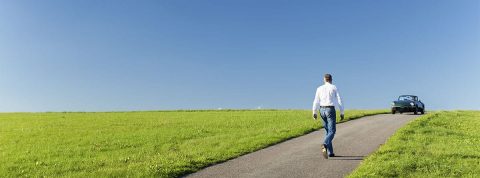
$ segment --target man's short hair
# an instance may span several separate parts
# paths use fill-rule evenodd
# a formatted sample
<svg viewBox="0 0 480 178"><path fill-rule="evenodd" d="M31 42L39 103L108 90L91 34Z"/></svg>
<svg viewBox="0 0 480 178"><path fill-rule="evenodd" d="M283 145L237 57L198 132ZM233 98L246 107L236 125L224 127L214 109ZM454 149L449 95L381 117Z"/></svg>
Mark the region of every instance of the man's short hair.
<svg viewBox="0 0 480 178"><path fill-rule="evenodd" d="M332 78L331 74L325 74L324 77L327 82L332 82Z"/></svg>

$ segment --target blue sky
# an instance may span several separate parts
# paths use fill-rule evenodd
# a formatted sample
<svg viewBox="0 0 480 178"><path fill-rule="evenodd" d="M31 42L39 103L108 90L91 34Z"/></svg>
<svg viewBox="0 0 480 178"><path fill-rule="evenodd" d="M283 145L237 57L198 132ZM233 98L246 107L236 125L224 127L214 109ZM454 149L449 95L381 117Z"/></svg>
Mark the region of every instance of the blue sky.
<svg viewBox="0 0 480 178"><path fill-rule="evenodd" d="M0 1L0 112L27 111L94 111L247 108L310 109L316 87L322 84L323 73L331 73L342 95L347 109L388 108L391 101L401 94L417 94L426 104L428 109L480 109L480 1L470 0L348 1L222 1L218 0L198 1L175 0L169 1L64 1L58 0L32 1Z"/></svg>

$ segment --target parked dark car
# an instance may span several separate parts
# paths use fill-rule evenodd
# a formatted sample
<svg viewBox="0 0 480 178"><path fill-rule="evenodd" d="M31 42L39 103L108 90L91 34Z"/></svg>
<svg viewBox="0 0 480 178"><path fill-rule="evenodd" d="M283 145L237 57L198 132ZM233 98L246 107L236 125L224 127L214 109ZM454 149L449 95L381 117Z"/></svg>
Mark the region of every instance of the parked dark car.
<svg viewBox="0 0 480 178"><path fill-rule="evenodd" d="M419 111L423 115L425 111L425 107L424 103L419 100L417 96L411 95L400 95L397 100L392 102L391 112L394 114L398 111L401 115L404 112L412 112L416 115Z"/></svg>

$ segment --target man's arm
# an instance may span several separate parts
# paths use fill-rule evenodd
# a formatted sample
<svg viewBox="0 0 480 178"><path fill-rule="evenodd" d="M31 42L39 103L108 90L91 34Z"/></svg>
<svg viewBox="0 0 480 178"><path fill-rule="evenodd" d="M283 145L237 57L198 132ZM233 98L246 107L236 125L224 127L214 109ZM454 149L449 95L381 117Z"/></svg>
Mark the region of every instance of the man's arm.
<svg viewBox="0 0 480 178"><path fill-rule="evenodd" d="M344 118L344 107L342 101L342 100L338 91L338 89L336 89L336 95L338 106L340 110L341 114L341 120L345 119Z"/></svg>
<svg viewBox="0 0 480 178"><path fill-rule="evenodd" d="M313 103L312 111L314 116L316 115L318 110L319 110L320 104L319 91L317 88L315 95Z"/></svg>

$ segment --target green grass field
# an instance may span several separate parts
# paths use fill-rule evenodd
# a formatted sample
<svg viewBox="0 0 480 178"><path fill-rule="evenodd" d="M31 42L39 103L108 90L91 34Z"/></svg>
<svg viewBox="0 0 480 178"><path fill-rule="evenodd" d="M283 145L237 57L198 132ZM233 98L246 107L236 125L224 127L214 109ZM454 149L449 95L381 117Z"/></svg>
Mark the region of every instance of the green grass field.
<svg viewBox="0 0 480 178"><path fill-rule="evenodd" d="M168 111L134 112L85 113L0 113L0 177L93 177L136 176L177 177L194 172L204 167L236 157L268 146L285 140L311 132L321 127L321 122L312 120L311 111L299 110L216 110L211 111ZM386 110L351 110L346 112L346 121L363 116L389 112Z"/></svg>
<svg viewBox="0 0 480 178"><path fill-rule="evenodd" d="M349 177L455 177L480 177L480 111L455 111L453 112L437 112L426 115L410 123L396 133L376 152L367 158Z"/></svg>

